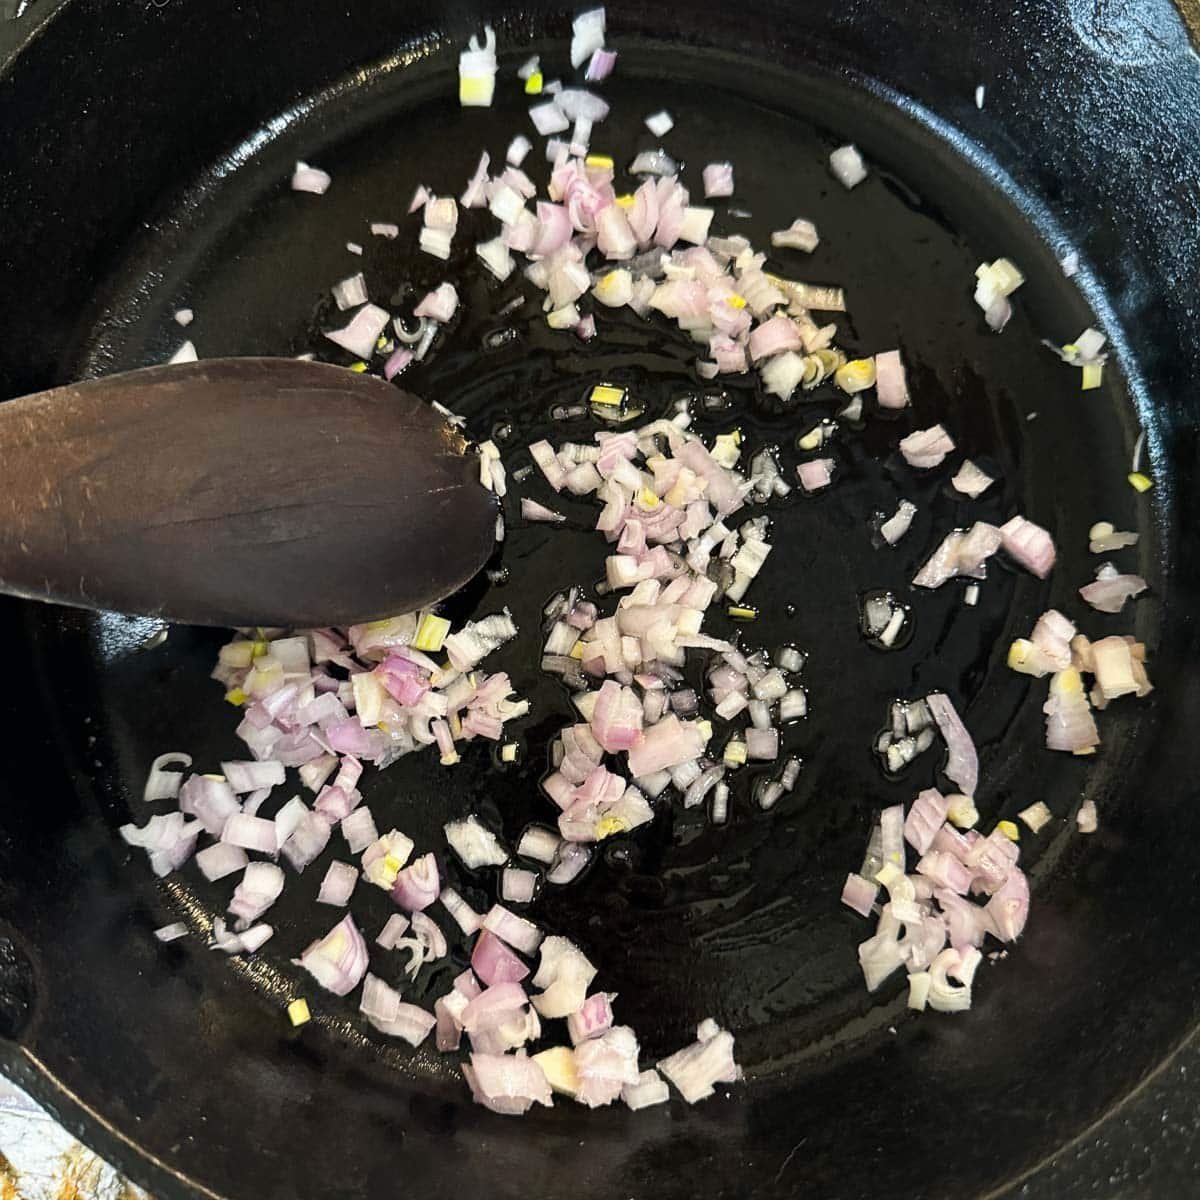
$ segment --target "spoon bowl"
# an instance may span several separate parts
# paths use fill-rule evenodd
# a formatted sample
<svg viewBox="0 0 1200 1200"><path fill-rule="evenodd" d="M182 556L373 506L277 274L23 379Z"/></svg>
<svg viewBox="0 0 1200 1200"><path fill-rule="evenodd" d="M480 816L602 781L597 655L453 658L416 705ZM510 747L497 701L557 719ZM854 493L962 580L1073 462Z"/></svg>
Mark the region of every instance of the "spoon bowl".
<svg viewBox="0 0 1200 1200"><path fill-rule="evenodd" d="M481 569L495 546L496 502L480 482L478 458L463 435L425 402L377 378L318 363L278 358L230 358L145 368L31 395L0 405L0 456L8 479L0 504L0 591L80 607L153 615L178 623L231 626L343 626L419 609L457 590Z"/></svg>

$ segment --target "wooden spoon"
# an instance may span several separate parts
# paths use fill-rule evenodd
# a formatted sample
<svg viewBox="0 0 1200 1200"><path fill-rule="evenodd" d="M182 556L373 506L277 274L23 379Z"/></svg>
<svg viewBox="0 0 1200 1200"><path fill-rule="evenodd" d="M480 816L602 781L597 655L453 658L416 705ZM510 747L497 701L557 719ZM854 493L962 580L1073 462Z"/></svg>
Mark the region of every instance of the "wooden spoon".
<svg viewBox="0 0 1200 1200"><path fill-rule="evenodd" d="M379 379L326 365L281 358L243 358L151 367L0 403L0 592L76 606L152 615L182 623L230 626L343 626L415 610L454 592L479 571L494 549L496 498L480 484L478 458L463 436L425 403Z"/></svg>

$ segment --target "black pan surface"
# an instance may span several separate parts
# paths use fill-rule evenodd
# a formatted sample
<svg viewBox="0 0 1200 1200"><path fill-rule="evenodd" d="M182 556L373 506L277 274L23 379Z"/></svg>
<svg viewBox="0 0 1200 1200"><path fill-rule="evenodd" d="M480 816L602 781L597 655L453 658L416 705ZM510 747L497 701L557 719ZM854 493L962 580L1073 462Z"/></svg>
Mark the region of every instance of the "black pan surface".
<svg viewBox="0 0 1200 1200"><path fill-rule="evenodd" d="M615 108L593 143L624 161L653 144L641 117L666 106L678 123L666 141L693 186L711 158L734 160L743 219L722 212L716 225L760 243L800 213L816 220L823 242L811 263L780 254L780 272L847 286L851 311L839 340L848 350L903 346L916 403L895 422L875 417L836 443L842 475L828 494L770 504L777 549L750 596L762 612L746 641L806 649L811 718L786 733L805 766L796 794L762 814L740 784L727 828L664 803L653 826L608 844L583 882L535 904L537 920L582 942L651 1058L672 1051L707 1014L734 1029L748 1080L702 1106L588 1113L563 1104L516 1122L473 1107L448 1058L395 1049L289 963L319 929L311 906L325 858L284 893L266 952L242 962L206 951L202 934L229 896L190 867L162 884L119 842L152 757L179 747L212 766L239 747L209 670L220 635L186 628L143 650L152 622L7 604L11 683L3 702L11 749L0 815L0 1055L8 1069L159 1196L365 1196L411 1189L552 1197L681 1195L976 1196L1002 1190L1123 1098L1194 1027L1196 946L1185 928L1197 817L1188 732L1196 722L1195 539L1186 522L1196 467L1186 334L1194 328L1195 244L1178 236L1195 204L1196 67L1173 9L1150 37L1083 7L1030 4L1018 29L938 3L919 13L816 6L690 12L609 6L619 69L604 92ZM707 411L691 348L661 327L603 314L592 346L546 330L530 291L485 280L469 252L483 217L467 214L449 268L415 252L417 219L403 216L416 183L458 193L486 147L496 160L527 120L512 71L531 51L565 67L567 15L540 9L498 19L503 55L495 108L462 111L455 101L454 58L480 12L304 5L110 6L68 3L10 66L0 125L16 132L0 156L8 228L0 374L7 394L164 359L182 337L170 314L187 304L201 355L325 352L330 283L362 267L375 301L398 309L449 274L468 302L447 344L404 384L463 413L477 438L512 424L512 442L590 437L592 423L549 420L600 377L632 386L653 417L691 396L702 433L741 428L751 445L776 443L790 472L796 435L836 407L833 396L780 412L744 381L726 386L727 406ZM982 970L969 1015L909 1017L896 982L868 998L854 956L864 926L836 902L876 813L938 777L935 751L887 781L868 750L892 700L942 689L954 697L982 748L980 807L990 821L1045 799L1059 819L1024 845L1035 892L1029 931L1007 958ZM493 659L534 699L521 767L501 772L483 750L449 773L419 755L371 777L364 793L377 818L435 846L443 821L475 810L511 837L552 810L537 786L568 699L536 675L539 608L555 589L602 575L591 505L567 501L565 531L511 522L495 585L482 577L451 603L456 617L511 606L523 635ZM1093 636L1132 631L1150 647L1154 696L1102 714L1103 752L1083 763L1041 749L1041 689L1004 669L1004 650L1050 604L1080 616ZM903 591L927 549L948 527L1020 511L1054 530L1061 557L1050 582L998 568L972 611L955 588L913 597L914 636L900 651L879 654L857 634L857 594L869 586ZM1073 591L1093 575L1085 531L1099 518L1143 533L1134 561L1153 592L1120 618L1084 612ZM965 452L995 465L1003 483L974 505L897 458L897 438L943 419ZM1010 328L996 338L969 301L975 265L1005 253L1028 275ZM1117 352L1097 393L1040 346L1099 320ZM903 496L921 506L912 534L893 552L873 548L866 517ZM874 174L849 196L826 172L828 150L847 139L860 145ZM1156 489L1140 498L1124 482L1138 429L1145 428ZM297 157L329 169L335 185L318 201L286 186ZM440 995L464 959L424 971L411 997ZM1101 806L1101 833L1078 838L1072 816L1083 797ZM491 902L495 879L460 872L454 881L477 905ZM387 900L358 894L353 907L368 931L384 921ZM293 1034L281 1009L302 993L317 1019ZM197 935L163 948L150 931L182 918ZM368 220L399 221L397 241L369 237ZM1084 269L1067 281L1056 259L1074 247ZM549 501L536 478L517 490Z"/></svg>

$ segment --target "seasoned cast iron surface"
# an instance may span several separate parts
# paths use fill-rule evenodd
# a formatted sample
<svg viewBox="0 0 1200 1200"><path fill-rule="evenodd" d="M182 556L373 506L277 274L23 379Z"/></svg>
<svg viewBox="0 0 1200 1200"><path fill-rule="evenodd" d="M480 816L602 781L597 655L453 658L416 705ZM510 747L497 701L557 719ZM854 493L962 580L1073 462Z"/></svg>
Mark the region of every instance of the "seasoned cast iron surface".
<svg viewBox="0 0 1200 1200"><path fill-rule="evenodd" d="M289 963L321 925L310 906L326 860L292 883L273 915L276 939L247 963L207 953L199 936L162 948L149 931L182 915L201 928L229 897L189 869L162 885L117 840L154 754L184 747L207 769L238 750L209 668L219 637L186 628L146 651L147 623L5 606L13 636L8 726L14 751L0 823L0 913L14 949L0 965L8 1066L160 1195L364 1195L418 1180L441 1194L626 1195L976 1195L1005 1185L1106 1112L1192 1027L1194 948L1185 928L1195 817L1186 730L1194 724L1195 546L1179 538L1182 500L1196 467L1180 373L1195 249L1167 236L1195 202L1181 128L1151 121L1167 77L1196 88L1172 25L1141 56L1085 13L1030 5L1025 35L1035 54L939 5L902 18L841 9L837 19L707 17L667 49L673 19L660 10L609 14L621 62L605 92L615 109L593 142L619 159L653 143L640 118L667 106L679 124L666 141L696 192L704 162L731 157L746 221L719 215L717 227L755 240L805 214L823 234L817 256L779 255L780 272L848 287L851 311L838 342L851 351L903 346L915 408L838 437L839 480L827 494L769 505L777 548L749 597L762 611L746 640L805 648L812 715L785 742L806 763L797 793L763 815L740 788L728 828L665 804L652 827L606 845L585 880L535 906L537 919L582 941L651 1057L675 1049L709 1013L735 1030L748 1081L698 1108L586 1113L565 1105L507 1122L473 1107L446 1059L387 1045ZM2 161L23 232L6 251L26 291L2 310L23 350L0 349L6 391L162 360L182 338L170 314L186 303L200 354L326 352L330 283L362 267L375 300L399 311L448 274L460 284L465 310L432 360L404 383L463 412L479 438L511 422L513 441L590 436L591 422L555 427L547 415L601 377L630 385L655 417L677 399L715 391L692 373L693 350L658 327L604 312L591 347L544 329L535 300L498 319L521 286L488 282L470 260L479 214L465 214L450 267L414 253L417 219L402 216L417 182L457 194L485 145L497 160L526 117L511 71L532 48L563 59L566 20L537 13L507 22L496 108L463 113L454 102L453 53L468 27L458 13L387 29L361 8L340 22L314 8L144 12L117 5L104 59L91 54L100 9L78 3L24 53L5 112L25 113L18 145ZM937 751L889 783L868 750L890 700L941 688L953 695L982 747L980 805L989 821L1044 798L1060 819L1025 845L1035 888L1029 931L1005 962L982 969L970 1015L908 1018L896 982L868 998L854 956L865 927L835 903L876 811L934 781ZM434 848L444 819L477 810L511 836L553 810L538 791L547 741L569 712L565 695L535 676L540 606L557 587L599 579L603 555L589 503L556 499L572 519L563 531L511 522L496 587L481 579L452 604L457 617L510 605L523 635L494 659L534 700L521 767L500 772L482 749L449 774L424 755L370 777L365 796L379 820ZM1080 614L1073 590L1092 576L1085 531L1100 517L1144 533L1134 559L1154 593L1120 618L1086 615L1091 633L1135 631L1151 648L1155 696L1102 714L1103 753L1084 763L1041 750L1040 689L1003 669L1003 648L1050 603ZM940 533L975 516L1002 521L1018 509L1054 530L1061 558L1049 583L997 567L972 611L955 587L913 598L915 634L902 651L876 653L856 633L857 592L871 586L902 588ZM40 79L89 93L133 63L143 105L92 126L94 203L54 226L77 164L48 192L46 164L75 162L30 105ZM939 471L920 478L894 454L898 437L938 420L1003 479L981 502L963 503ZM772 441L792 471L795 435L832 410L833 397L783 413L734 380L726 408L697 421L705 434L741 427L751 448ZM1004 336L989 334L969 300L975 264L1005 253L1030 277ZM1120 356L1094 394L1037 343L1074 336L1099 313ZM872 547L867 518L903 496L921 506L911 534L893 551ZM873 177L849 196L826 173L828 150L853 138L871 163ZM1139 500L1123 481L1140 423L1148 424L1157 489ZM329 169L335 185L319 200L286 187L296 157ZM1102 80L1127 97L1121 138L1103 138ZM56 279L34 274L33 230L55 230ZM1084 795L1101 804L1102 832L1076 837L1070 815ZM292 994L307 994L319 1019L293 1034L280 1011ZM389 902L360 888L354 909L373 935ZM412 997L438 995L459 967L449 962L424 972ZM1055 259L1073 245L1085 256L1081 279L1065 281ZM140 208L110 195L109 173L136 182ZM1147 138L1170 150L1178 171L1148 167ZM400 220L397 242L369 238L367 220ZM769 29L788 70L752 56ZM491 880L458 875L468 898L487 903ZM898 93L850 76L847 66L888 81ZM976 82L989 85L982 115L970 103ZM231 94L208 95L215 63ZM1147 124L1136 155L1125 126ZM516 491L550 499L536 478Z"/></svg>

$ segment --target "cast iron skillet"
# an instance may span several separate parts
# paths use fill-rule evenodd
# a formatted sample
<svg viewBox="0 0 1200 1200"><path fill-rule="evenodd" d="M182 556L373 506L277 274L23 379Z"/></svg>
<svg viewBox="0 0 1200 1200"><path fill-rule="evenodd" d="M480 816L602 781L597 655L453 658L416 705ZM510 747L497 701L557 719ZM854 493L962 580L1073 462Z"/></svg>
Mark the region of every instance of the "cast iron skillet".
<svg viewBox="0 0 1200 1200"><path fill-rule="evenodd" d="M667 805L646 832L609 845L584 882L539 904L537 919L580 939L652 1058L679 1046L707 1014L734 1028L748 1080L700 1107L587 1113L565 1104L512 1121L472 1106L447 1062L364 1034L352 1006L321 995L288 964L315 930L310 906L324 862L288 888L266 953L233 963L204 949L202 931L228 898L188 870L160 885L117 838L155 753L184 746L207 766L238 748L208 671L218 636L181 628L155 649L139 649L153 625L8 603L0 848L0 1063L90 1142L160 1197L352 1197L409 1192L544 1196L977 1196L1001 1194L1124 1099L1194 1029L1200 951L1187 926L1200 817L1194 775L1197 558L1194 354L1200 71L1172 6L1063 0L978 11L974 4L757 3L608 6L620 60L602 139L619 154L652 143L639 119L665 104L680 123L666 143L695 171L717 153L735 160L745 228L756 240L802 213L817 220L824 246L803 274L849 285L852 313L841 341L851 349L903 345L916 401L898 424L876 420L838 445L844 476L827 496L773 509L780 544L754 597L763 610L752 640L807 648L813 716L786 739L806 765L797 794L763 815L741 793L727 829ZM181 338L170 313L189 304L200 353L298 353L321 345L329 282L359 267L343 243L362 240L373 294L400 309L444 273L412 252L413 222L394 244L367 237L366 219L400 219L415 183L459 191L485 144L496 158L525 119L511 73L532 45L560 64L570 15L550 5L498 6L70 1L34 6L5 36L0 155L0 389L11 395L164 357ZM990 820L1044 798L1060 819L1027 847L1035 898L1028 932L1004 962L983 969L969 1015L907 1017L897 983L868 999L855 963L863 926L835 902L879 806L907 799L937 776L936 754L887 782L866 751L891 698L948 689L982 745L981 807ZM406 384L461 409L477 437L513 421L522 441L550 430L547 414L602 374L635 386L653 411L702 388L688 346L620 319L589 349L541 331L534 303L494 320L520 286L491 287L471 266L467 236L458 263L469 310L441 352ZM478 582L454 603L458 616L510 604L524 633L498 660L534 695L521 768L502 774L480 753L448 775L418 755L373 779L366 797L379 817L431 845L444 819L476 809L511 836L549 807L536 788L566 698L532 679L538 608L557 585L599 577L588 506L574 505L572 530L514 527L497 564L508 584ZM1123 618L1085 617L1093 634L1133 631L1150 645L1155 695L1102 714L1103 751L1085 763L1041 750L1040 689L1003 670L1003 647L1050 603L1080 614L1073 590L1091 576L1085 530L1100 517L1143 532L1134 561L1153 591ZM856 589L903 585L932 539L974 513L995 521L1020 510L1054 529L1062 556L1050 583L998 569L973 613L953 588L916 600L914 638L892 656L872 652L854 630ZM919 480L889 452L900 434L938 419L1002 474L1002 486L972 509L936 479ZM453 58L470 30L490 15L505 51L495 110L463 112L454 103ZM729 407L698 422L785 445L829 404L774 414L746 384L729 387ZM1030 277L1002 338L985 331L968 299L975 264L1011 254ZM1037 339L1065 340L1098 319L1116 351L1101 392L1085 394ZM908 544L889 555L872 549L863 516L903 494L922 507ZM847 197L823 169L829 148L852 138L870 160L873 178ZM1146 428L1155 489L1141 500L1123 482L1138 427ZM327 167L336 183L319 202L285 185L296 157ZM1098 800L1103 829L1089 840L1071 832L1081 797ZM318 1019L293 1034L281 1011L290 996L307 994ZM458 966L443 963L419 979L416 998L440 993ZM198 932L163 948L150 930L178 918ZM368 933L384 919L383 894L355 899ZM476 904L487 903L493 879L456 877ZM1055 261L1072 248L1083 266L1069 283Z"/></svg>

